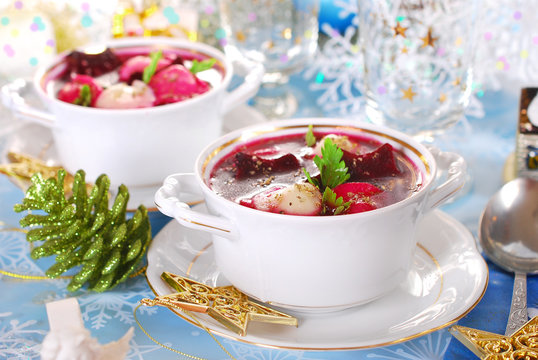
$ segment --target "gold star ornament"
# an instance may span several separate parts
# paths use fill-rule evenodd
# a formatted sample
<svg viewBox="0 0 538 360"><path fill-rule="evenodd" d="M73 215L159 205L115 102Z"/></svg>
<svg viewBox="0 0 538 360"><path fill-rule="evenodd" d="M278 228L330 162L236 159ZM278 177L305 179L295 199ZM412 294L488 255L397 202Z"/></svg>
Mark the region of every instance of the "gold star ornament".
<svg viewBox="0 0 538 360"><path fill-rule="evenodd" d="M402 99L407 99L412 102L413 102L413 98L418 94L414 92L413 91L411 86L407 89L400 89L403 93Z"/></svg>
<svg viewBox="0 0 538 360"><path fill-rule="evenodd" d="M421 39L423 43L420 48L424 48L428 46L434 47L435 45L435 41L439 40L438 39L438 37L433 37L432 32L432 28L429 28L426 36L422 38L419 39Z"/></svg>
<svg viewBox="0 0 538 360"><path fill-rule="evenodd" d="M154 299L142 299L141 304L148 306L153 306L157 305L177 309L203 313L207 314L231 330L242 336L246 334L249 322L254 321L285 325L298 326L297 319L289 315L252 301L233 286L213 287L167 272L163 272L160 277L177 292L169 295L159 296Z"/></svg>
<svg viewBox="0 0 538 360"><path fill-rule="evenodd" d="M449 329L452 335L482 360L531 360L538 359L538 315L526 323L511 336L506 336L483 331L457 325L453 326Z"/></svg>
<svg viewBox="0 0 538 360"><path fill-rule="evenodd" d="M406 36L405 31L409 28L405 28L400 25L400 21L399 23L398 21L396 27L392 27L393 32L394 30L394 36L392 37L395 37L399 35L405 38Z"/></svg>

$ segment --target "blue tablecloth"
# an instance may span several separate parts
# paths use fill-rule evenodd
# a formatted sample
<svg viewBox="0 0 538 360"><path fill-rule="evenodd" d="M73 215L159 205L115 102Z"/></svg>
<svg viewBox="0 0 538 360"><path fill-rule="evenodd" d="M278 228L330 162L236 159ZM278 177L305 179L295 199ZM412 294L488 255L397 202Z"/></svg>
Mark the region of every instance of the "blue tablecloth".
<svg viewBox="0 0 538 360"><path fill-rule="evenodd" d="M179 355L163 348L150 340L134 322L133 311L141 297L154 297L144 276L133 278L109 292L98 294L79 291L72 295L65 290L66 280L29 281L0 276L0 359L38 359L40 345L49 328L44 303L75 295L80 303L86 327L102 344L120 338L130 326L135 326L135 335L127 359L177 359ZM463 155L469 164L471 179L464 195L441 209L460 221L476 235L479 216L488 199L503 184L503 165L515 146L515 135L517 119L518 94L495 92L486 93L481 99L487 112L484 118L470 118L454 127L438 140L437 145L446 150L456 151ZM364 358L429 360L434 359L474 359L474 355L451 336L445 328L410 341L388 347L353 351L301 351L264 348L222 338L218 339L236 359L252 360L285 359L360 359ZM143 308L139 316L147 330L161 342L189 354L211 359L224 359L229 358L205 331L190 324L162 308ZM488 262L490 274L488 288L481 302L468 314L458 324L497 333L504 333L511 297L513 276ZM25 274L42 274L51 263L50 259L35 261L29 257L29 247L22 233L7 231L0 231L0 269ZM24 193L5 176L0 175L0 229L17 227L21 215L13 212L13 205L21 201ZM300 96L300 108L296 116L324 115L315 102L316 94L308 91L308 82L299 75L293 76L292 87L303 90ZM535 277L528 277L528 302L531 314L536 311L538 297L538 285ZM154 236L170 219L155 212L151 217ZM4 147L9 135L9 130L0 137L0 147ZM3 124L12 124L4 118Z"/></svg>

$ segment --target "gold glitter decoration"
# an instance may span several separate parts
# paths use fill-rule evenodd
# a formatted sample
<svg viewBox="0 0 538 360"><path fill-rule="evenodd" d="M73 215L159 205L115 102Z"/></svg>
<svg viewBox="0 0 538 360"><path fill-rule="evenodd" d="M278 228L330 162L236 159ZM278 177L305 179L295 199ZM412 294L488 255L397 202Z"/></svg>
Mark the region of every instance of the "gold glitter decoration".
<svg viewBox="0 0 538 360"><path fill-rule="evenodd" d="M51 178L55 178L59 170L63 169L62 167L49 165L39 159L24 154L13 152L8 152L7 159L11 162L8 164L0 164L0 172L11 178L17 185L23 189L29 188L31 178L34 174L39 173L46 179ZM66 173L64 184L64 190L67 194L73 185L74 177L70 173ZM91 184L88 184L88 189L91 188Z"/></svg>
<svg viewBox="0 0 538 360"><path fill-rule="evenodd" d="M447 95L443 93L441 93L439 97L439 101L440 103L444 103L447 99Z"/></svg>
<svg viewBox="0 0 538 360"><path fill-rule="evenodd" d="M401 53L404 54L408 54L408 49L405 45L401 50Z"/></svg>
<svg viewBox="0 0 538 360"><path fill-rule="evenodd" d="M526 323L511 336L506 336L461 326L457 325L453 326L449 329L452 335L473 352L477 356L483 360L534 360L538 359L538 315Z"/></svg>
<svg viewBox="0 0 538 360"><path fill-rule="evenodd" d="M457 86L459 86L461 83L461 78L459 77L455 79L452 83L452 85Z"/></svg>
<svg viewBox="0 0 538 360"><path fill-rule="evenodd" d="M163 10L156 1L144 0L142 6L138 6L134 0L120 0L115 12L112 17L112 25L111 30L113 38L132 37L137 37L141 36L148 37L153 37L157 36L186 38L192 41L198 41L200 36L198 29L194 29L182 22L172 23L167 19L163 22L161 17L164 17Z"/></svg>
<svg viewBox="0 0 538 360"><path fill-rule="evenodd" d="M429 28L426 36L422 38L420 38L423 42L423 43L420 48L424 48L428 46L434 47L435 45L435 41L439 40L438 39L438 37L434 38L432 34L432 28Z"/></svg>
<svg viewBox="0 0 538 360"><path fill-rule="evenodd" d="M405 38L406 36L405 31L409 28L405 28L400 25L400 21L399 23L398 21L396 27L392 27L392 29L394 32L394 37L398 36L399 35Z"/></svg>
<svg viewBox="0 0 538 360"><path fill-rule="evenodd" d="M254 321L285 325L298 326L297 319L289 315L252 301L244 294L232 286L212 287L184 277L164 271L160 277L179 293L156 297L154 300L148 299L142 299L141 304L148 306L158 305L176 309L203 313L207 314L231 330L242 336L246 335L248 325L250 321Z"/></svg>
<svg viewBox="0 0 538 360"><path fill-rule="evenodd" d="M400 89L403 93L402 99L407 99L411 101L412 102L415 95L416 97L417 93L413 92L411 85L408 89Z"/></svg>

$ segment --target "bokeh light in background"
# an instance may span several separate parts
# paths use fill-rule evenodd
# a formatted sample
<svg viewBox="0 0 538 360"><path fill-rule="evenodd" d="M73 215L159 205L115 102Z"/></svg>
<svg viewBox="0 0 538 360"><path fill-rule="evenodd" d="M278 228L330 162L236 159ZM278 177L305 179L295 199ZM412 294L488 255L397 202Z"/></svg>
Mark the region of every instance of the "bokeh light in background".
<svg viewBox="0 0 538 360"><path fill-rule="evenodd" d="M0 4L0 62L2 66L0 70L0 76L4 81L20 77L28 77L32 75L36 67L51 60L57 53L68 50L92 41L99 41L109 37L110 18L117 5L117 0L20 0L8 1L4 0Z"/></svg>

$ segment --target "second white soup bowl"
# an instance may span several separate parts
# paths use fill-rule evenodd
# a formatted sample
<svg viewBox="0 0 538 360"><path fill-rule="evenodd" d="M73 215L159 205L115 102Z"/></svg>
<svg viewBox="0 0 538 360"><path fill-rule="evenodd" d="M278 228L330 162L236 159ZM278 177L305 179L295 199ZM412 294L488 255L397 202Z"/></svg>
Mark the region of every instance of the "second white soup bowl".
<svg viewBox="0 0 538 360"><path fill-rule="evenodd" d="M132 109L113 109L91 108L60 101L49 88L54 79L65 70L67 53L61 54L51 63L40 67L34 77L33 84L36 92L47 109L43 110L31 104L26 104L17 81L2 87L3 102L19 116L46 126L51 129L61 166L73 173L80 169L85 170L88 181L94 181L101 173L106 173L114 185L140 186L157 187L167 175L173 172L190 171L198 154L206 145L220 136L224 115L253 96L259 88L263 74L263 66L240 60L234 63L219 50L206 44L175 39L154 37L150 38L133 38L112 40L102 45L117 51L141 48L147 51L174 49L216 59L216 66L222 69L222 80L205 93L180 102L153 107ZM234 72L244 77L244 81L232 91L226 92ZM93 45L80 49L84 51L91 49Z"/></svg>

